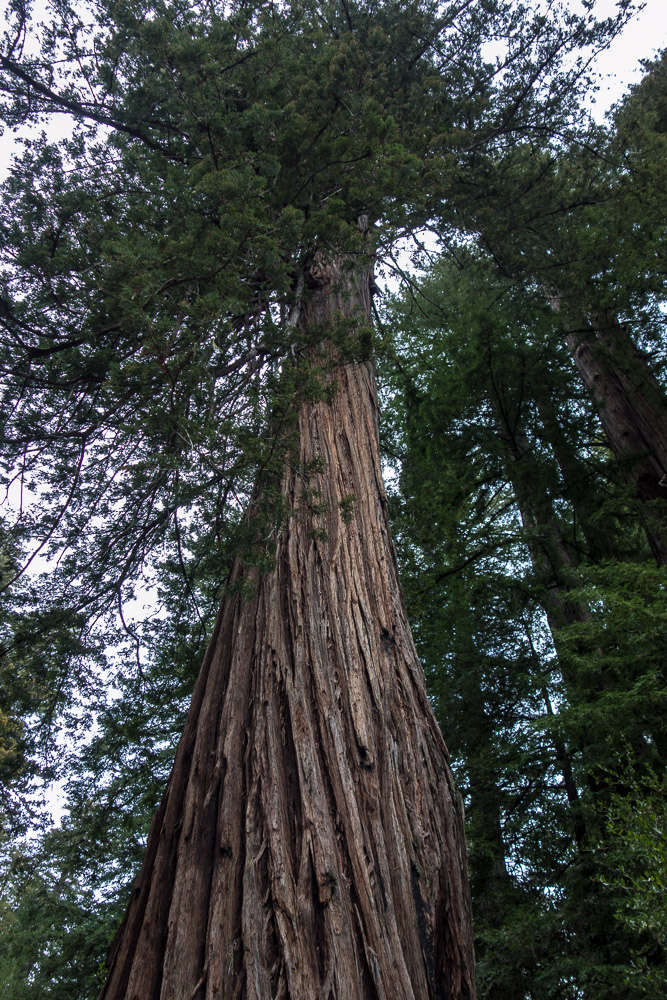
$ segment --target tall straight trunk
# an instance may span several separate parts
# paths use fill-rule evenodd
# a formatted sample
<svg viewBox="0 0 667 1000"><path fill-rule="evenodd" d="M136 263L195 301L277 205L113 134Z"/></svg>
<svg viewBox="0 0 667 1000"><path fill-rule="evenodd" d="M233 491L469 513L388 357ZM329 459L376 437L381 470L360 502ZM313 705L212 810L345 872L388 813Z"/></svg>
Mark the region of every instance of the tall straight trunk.
<svg viewBox="0 0 667 1000"><path fill-rule="evenodd" d="M474 819L470 861L471 879L476 915L484 925L497 929L503 925L507 909L507 897L513 885L506 864L507 851L503 836L502 793L497 780L497 769L494 765L497 749L493 724L486 707L485 697L479 672L469 667L460 689L465 703L465 722L469 735L466 753L470 800L470 814Z"/></svg>
<svg viewBox="0 0 667 1000"><path fill-rule="evenodd" d="M508 421L499 402L491 399L497 421L498 435L503 442L506 455L505 465L522 519L535 576L544 589L544 607L550 630L557 646L557 631L564 626L589 620L590 614L584 603L572 598L570 591L576 580L576 569L557 516L546 490L540 483L540 472L531 459L531 448L525 433Z"/></svg>
<svg viewBox="0 0 667 1000"><path fill-rule="evenodd" d="M545 439L549 443L559 468L563 485L563 498L571 504L576 524L583 535L588 556L593 563L612 558L620 558L618 539L614 520L600 517L600 497L591 480L593 474L582 461L575 447L568 439L561 424L561 420L550 395L548 385L536 383L532 389Z"/></svg>
<svg viewBox="0 0 667 1000"><path fill-rule="evenodd" d="M585 603L572 595L571 590L575 581L576 569L553 506L545 490L540 484L539 471L531 460L529 443L524 432L508 423L497 401L494 407L498 422L498 433L505 447L507 473L512 486L526 534L534 573L544 591L542 603L551 635L559 660L566 688L573 697L576 682L559 650L559 630L565 626L588 621L591 613ZM580 807L579 794L574 778L571 756L562 737L555 735L553 739L555 754L562 774L565 793L572 812L573 832L577 845L580 849L586 836ZM545 688L543 698L548 717L554 715L548 692Z"/></svg>
<svg viewBox="0 0 667 1000"><path fill-rule="evenodd" d="M307 402L298 412L298 444L285 469L282 490L290 515L276 537L275 568L257 580L254 597L230 596L223 600L165 794L152 824L144 864L110 955L103 1000L416 1000L474 997L472 944L461 804L452 783L445 746L428 701L399 586L379 462L377 412L371 362L342 365L335 370L336 391L331 403ZM329 328L341 317L370 325L369 272L355 275L320 262L310 270L310 294L302 305L299 322L304 332ZM319 502L326 510L326 539L310 516L303 470L318 465ZM354 496L351 520L339 505ZM244 572L238 563L231 582L241 582Z"/></svg>
<svg viewBox="0 0 667 1000"><path fill-rule="evenodd" d="M469 803L469 866L475 921L479 948L484 949L484 927L501 928L507 917L508 897L514 889L506 864L507 852L503 834L503 804L506 794L498 784L496 720L489 709L488 693L485 689L485 656L480 652L478 638L478 608L475 601L471 602L471 594L474 590L474 571L469 581L469 569L464 569L459 578L462 585L449 588L446 600L449 617L457 624L449 647L456 679L457 707L454 711L458 758L464 761ZM465 545L452 542L451 559L465 566L467 556ZM490 1000L495 994L486 990Z"/></svg>
<svg viewBox="0 0 667 1000"><path fill-rule="evenodd" d="M643 521L649 543L659 565L667 564L667 399L658 381L650 371L643 356L633 343L626 329L610 311L591 314L589 327L584 331L575 331L567 334L567 342L579 374L592 396L610 447L638 498L646 504Z"/></svg>
<svg viewBox="0 0 667 1000"><path fill-rule="evenodd" d="M489 969L489 931L501 931L511 917L516 900L516 888L506 865L507 850L503 833L503 792L499 786L496 760L498 749L496 733L487 706L480 669L480 653L472 647L460 686L460 692L465 706L461 727L464 733L466 769L468 778L470 830L470 873L474 915L477 934L477 959ZM516 1000L513 982L508 986L504 976L496 976L486 982L484 992L485 1000Z"/></svg>

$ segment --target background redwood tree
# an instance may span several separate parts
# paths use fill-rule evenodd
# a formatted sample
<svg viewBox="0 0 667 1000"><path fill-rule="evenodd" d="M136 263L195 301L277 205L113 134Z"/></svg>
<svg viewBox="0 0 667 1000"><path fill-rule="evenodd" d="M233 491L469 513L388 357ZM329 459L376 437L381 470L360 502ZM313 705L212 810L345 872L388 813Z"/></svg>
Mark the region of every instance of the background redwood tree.
<svg viewBox="0 0 667 1000"><path fill-rule="evenodd" d="M453 764L466 801L480 996L659 997L665 992L665 926L661 906L638 888L664 882L665 756L664 708L667 689L659 639L666 625L664 569L657 565L643 500L626 468L631 448L619 457L601 424L598 399L580 379L562 329L568 327L546 301L543 284L506 274L491 255L469 244L457 247L390 309L391 326L405 342L398 366L384 368L393 390L386 404L394 419L387 449L395 456L396 481L391 495L400 563L415 637L441 717L448 720ZM598 287L598 296L615 298L621 317L645 317L635 328L643 349L632 354L647 376L625 384L626 398L639 413L650 408L657 421L664 382L664 320L654 306L663 276L640 275L645 290ZM545 261L536 253L536 272Z"/></svg>

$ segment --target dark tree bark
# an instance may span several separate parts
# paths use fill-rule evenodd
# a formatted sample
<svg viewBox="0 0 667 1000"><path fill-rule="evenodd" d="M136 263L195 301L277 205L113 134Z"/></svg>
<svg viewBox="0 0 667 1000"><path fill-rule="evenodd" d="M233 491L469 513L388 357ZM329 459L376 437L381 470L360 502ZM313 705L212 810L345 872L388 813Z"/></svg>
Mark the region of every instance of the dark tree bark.
<svg viewBox="0 0 667 1000"><path fill-rule="evenodd" d="M379 459L376 399L371 362L340 365L335 371L337 390L332 402L307 402L298 412L298 444L285 471L282 489L290 515L276 538L275 569L257 580L255 597L228 596L220 610L166 791L151 828L144 864L110 955L104 1000L415 1000L474 997L472 946L461 805L450 776L446 749L430 707L404 609L389 532ZM304 331L330 327L340 315L370 325L369 273L355 276L321 263L310 272L311 292L302 305L299 323ZM313 530L302 470L318 459L323 470L317 477L327 536ZM345 517L339 503L354 496L352 519ZM233 584L244 578L240 561L232 572Z"/></svg>
<svg viewBox="0 0 667 1000"><path fill-rule="evenodd" d="M534 574L542 589L542 603L559 661L566 688L572 695L577 683L560 651L559 630L565 626L589 621L590 611L584 602L574 596L571 591L576 583L576 568L551 501L540 481L539 471L531 460L531 449L525 433L509 424L500 404L496 401L494 406L497 419L498 433L505 447L507 473L512 486L526 534ZM562 738L556 735L553 740L555 754L563 779L563 788L572 811L573 833L577 846L581 849L586 833L580 807L580 798L574 777L571 756ZM554 715L548 692L544 690L543 697L548 716Z"/></svg>
<svg viewBox="0 0 667 1000"><path fill-rule="evenodd" d="M470 802L470 813L474 818L474 828L471 840L472 846L470 858L471 880L477 918L490 927L498 929L502 926L507 910L506 896L511 890L511 879L506 866L507 852L503 836L503 820L500 791L495 770L489 768L488 761L494 760L496 749L492 721L487 713L481 679L475 671L468 673L462 689L465 706L465 719L472 737L467 749ZM492 989L488 997L494 998Z"/></svg>
<svg viewBox="0 0 667 1000"><path fill-rule="evenodd" d="M623 558L619 544L616 525L613 520L601 519L599 509L600 495L592 480L595 474L582 461L574 445L567 438L547 387L536 382L532 389L544 434L544 440L548 442L560 471L562 482L562 496L572 507L576 524L582 533L588 558L594 563L613 558Z"/></svg>
<svg viewBox="0 0 667 1000"><path fill-rule="evenodd" d="M569 332L567 342L579 374L592 396L610 447L638 498L645 503L644 525L649 543L659 565L667 564L667 399L655 376L649 370L644 357L633 343L626 328L608 311L590 316L590 327L584 331Z"/></svg>
<svg viewBox="0 0 667 1000"><path fill-rule="evenodd" d="M556 645L558 629L568 625L589 620L590 614L584 603L572 598L570 592L576 582L576 569L557 516L546 490L541 483L539 470L531 459L531 446L524 431L510 424L499 401L491 399L497 422L498 435L503 443L506 457L505 466L521 516L535 576L543 588L543 606Z"/></svg>

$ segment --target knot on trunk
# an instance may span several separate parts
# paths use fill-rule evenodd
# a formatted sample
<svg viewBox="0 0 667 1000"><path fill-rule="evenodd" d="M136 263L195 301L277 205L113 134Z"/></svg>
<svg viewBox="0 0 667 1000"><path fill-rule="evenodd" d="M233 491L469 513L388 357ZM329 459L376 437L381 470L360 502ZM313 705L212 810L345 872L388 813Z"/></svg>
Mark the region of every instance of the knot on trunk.
<svg viewBox="0 0 667 1000"><path fill-rule="evenodd" d="M338 886L338 879L336 875L328 871L323 873L318 884L318 895L320 904L327 907L336 895Z"/></svg>
<svg viewBox="0 0 667 1000"><path fill-rule="evenodd" d="M312 281L315 285L324 286L332 284L338 275L338 269L331 261L326 258L323 252L319 250L315 252L313 260L309 270L309 275Z"/></svg>

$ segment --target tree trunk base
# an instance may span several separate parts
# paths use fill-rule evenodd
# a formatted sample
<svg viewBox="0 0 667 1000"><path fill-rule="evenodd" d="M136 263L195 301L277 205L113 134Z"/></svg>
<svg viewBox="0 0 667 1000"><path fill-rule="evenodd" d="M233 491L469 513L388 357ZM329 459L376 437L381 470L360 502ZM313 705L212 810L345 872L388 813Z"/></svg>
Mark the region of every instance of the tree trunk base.
<svg viewBox="0 0 667 1000"><path fill-rule="evenodd" d="M283 490L291 516L277 537L275 569L258 579L255 597L230 596L223 601L166 792L152 826L144 865L111 953L103 1000L461 1000L475 995L462 810L448 767L446 749L429 704L404 609L389 532L380 468L372 365L352 363L337 370L338 388L332 403L306 403L299 413L299 452L285 474ZM318 324L368 308L366 286L348 284L341 294L328 285L313 294L305 321ZM313 530L302 472L317 460L323 471L315 476L327 534Z"/></svg>

